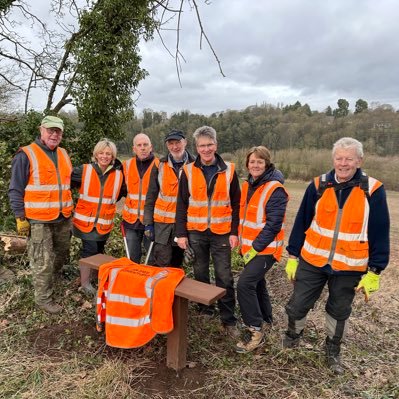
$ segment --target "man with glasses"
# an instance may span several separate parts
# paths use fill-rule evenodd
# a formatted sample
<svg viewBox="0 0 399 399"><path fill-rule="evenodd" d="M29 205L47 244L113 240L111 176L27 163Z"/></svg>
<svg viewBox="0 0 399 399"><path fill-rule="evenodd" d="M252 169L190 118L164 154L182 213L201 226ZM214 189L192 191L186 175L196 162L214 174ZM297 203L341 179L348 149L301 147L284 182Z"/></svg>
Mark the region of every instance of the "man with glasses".
<svg viewBox="0 0 399 399"><path fill-rule="evenodd" d="M56 116L46 116L42 121L39 128L40 134L33 143L19 149L12 162L12 172L9 190L9 197L11 206L16 218L18 235L29 236L28 245L28 253L32 272L35 300L36 305L43 310L53 314L58 313L63 309L53 300L53 281L56 273L60 271L65 260L69 257L71 218L73 205L70 187L70 182L72 167L69 157L65 149L59 147L64 129L64 121Z"/></svg>
<svg viewBox="0 0 399 399"><path fill-rule="evenodd" d="M188 245L194 250L196 260L193 267L195 278L201 282L210 283L209 269L211 255L214 267L216 285L226 289L226 295L218 301L220 317L227 334L236 339L239 335L236 326L236 319L234 313L235 303L234 285L231 268L231 250L238 245L239 208L240 204L240 187L233 163L226 162L216 153L217 149L216 131L213 127L204 126L197 129L193 135L198 155L194 163L185 165L180 179L176 215L176 230L177 242L180 248L187 249ZM199 310L206 314L213 315L213 309L202 305Z"/></svg>

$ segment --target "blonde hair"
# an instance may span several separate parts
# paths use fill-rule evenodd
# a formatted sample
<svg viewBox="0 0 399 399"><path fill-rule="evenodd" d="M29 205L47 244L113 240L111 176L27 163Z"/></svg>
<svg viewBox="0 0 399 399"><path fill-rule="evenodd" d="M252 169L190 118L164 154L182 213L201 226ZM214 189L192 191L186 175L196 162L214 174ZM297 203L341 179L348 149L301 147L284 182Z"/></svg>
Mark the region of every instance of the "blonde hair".
<svg viewBox="0 0 399 399"><path fill-rule="evenodd" d="M253 154L258 158L265 160L265 162L266 170L271 164L271 154L269 150L264 146L255 146L250 149L246 157L246 166L248 169L249 159L252 154Z"/></svg>
<svg viewBox="0 0 399 399"><path fill-rule="evenodd" d="M93 150L93 155L91 160L96 161L96 155L103 150L108 147L111 151L113 159L112 160L111 164L113 164L116 158L117 154L117 149L115 143L110 140L106 138L104 138L99 141L95 146Z"/></svg>

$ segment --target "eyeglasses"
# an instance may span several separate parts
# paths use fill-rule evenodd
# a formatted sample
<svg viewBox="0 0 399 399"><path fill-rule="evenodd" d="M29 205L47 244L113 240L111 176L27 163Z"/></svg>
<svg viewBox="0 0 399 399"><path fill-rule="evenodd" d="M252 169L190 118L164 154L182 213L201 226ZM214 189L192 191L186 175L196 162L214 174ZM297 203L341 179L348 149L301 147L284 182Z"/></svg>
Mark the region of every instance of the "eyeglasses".
<svg viewBox="0 0 399 399"><path fill-rule="evenodd" d="M58 128L45 128L48 134L51 135L56 135L61 136L63 133L63 131Z"/></svg>
<svg viewBox="0 0 399 399"><path fill-rule="evenodd" d="M197 145L197 147L199 150L203 150L213 148L211 147L215 146L215 143L208 143L210 144L205 144Z"/></svg>

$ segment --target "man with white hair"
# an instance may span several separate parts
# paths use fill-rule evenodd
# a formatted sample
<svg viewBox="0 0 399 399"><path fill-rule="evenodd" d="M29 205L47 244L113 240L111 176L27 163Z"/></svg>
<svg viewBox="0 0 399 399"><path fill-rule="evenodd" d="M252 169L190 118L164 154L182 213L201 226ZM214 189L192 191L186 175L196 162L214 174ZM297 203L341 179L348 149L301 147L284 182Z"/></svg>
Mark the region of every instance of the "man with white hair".
<svg viewBox="0 0 399 399"><path fill-rule="evenodd" d="M332 153L334 169L328 173L315 178L306 190L291 233L287 249L289 256L286 266L287 278L294 282L294 291L286 307L288 318L288 327L283 342L283 347L294 347L298 345L304 329L307 313L312 309L327 283L329 293L326 305L326 325L327 335L325 345L327 364L334 373L341 375L344 371L340 361L340 349L342 340L347 329L347 321L351 313L355 292L362 291L367 302L371 293L379 289L380 274L389 263L389 214L384 187L380 181L366 175L361 169L363 154L362 143L352 138L346 137L340 139L334 144Z"/></svg>

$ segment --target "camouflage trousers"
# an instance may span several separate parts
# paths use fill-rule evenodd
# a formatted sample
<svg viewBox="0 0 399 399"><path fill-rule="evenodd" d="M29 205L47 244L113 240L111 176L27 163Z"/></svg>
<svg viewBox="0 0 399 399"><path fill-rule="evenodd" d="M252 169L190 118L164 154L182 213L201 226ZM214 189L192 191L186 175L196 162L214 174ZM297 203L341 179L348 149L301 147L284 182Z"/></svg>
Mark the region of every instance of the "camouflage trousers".
<svg viewBox="0 0 399 399"><path fill-rule="evenodd" d="M71 229L71 220L69 219L64 221L56 223L43 223L31 224L31 231L28 243L28 253L32 274L35 297L35 302L40 305L51 302L52 300L54 278L56 273L60 271L69 256Z"/></svg>

